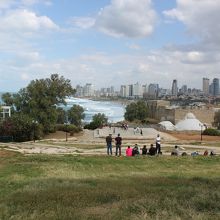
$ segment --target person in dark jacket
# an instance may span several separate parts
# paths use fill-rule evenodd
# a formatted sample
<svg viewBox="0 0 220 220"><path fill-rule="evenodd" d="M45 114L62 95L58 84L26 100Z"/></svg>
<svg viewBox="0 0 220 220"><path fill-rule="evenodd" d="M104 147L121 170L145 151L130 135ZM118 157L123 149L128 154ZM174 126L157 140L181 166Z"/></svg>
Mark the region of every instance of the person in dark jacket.
<svg viewBox="0 0 220 220"><path fill-rule="evenodd" d="M118 135L115 139L116 150L115 155L118 156L118 153L120 157L121 155L121 151L122 137L121 139L120 134L118 134Z"/></svg>
<svg viewBox="0 0 220 220"><path fill-rule="evenodd" d="M156 154L156 148L152 145L154 144L151 144L148 152L149 153L147 154L152 156Z"/></svg>
<svg viewBox="0 0 220 220"><path fill-rule="evenodd" d="M142 149L142 155L146 155L147 153L147 149L145 144Z"/></svg>
<svg viewBox="0 0 220 220"><path fill-rule="evenodd" d="M106 138L107 149L107 153L108 155L111 154L112 156L112 136L110 133Z"/></svg>

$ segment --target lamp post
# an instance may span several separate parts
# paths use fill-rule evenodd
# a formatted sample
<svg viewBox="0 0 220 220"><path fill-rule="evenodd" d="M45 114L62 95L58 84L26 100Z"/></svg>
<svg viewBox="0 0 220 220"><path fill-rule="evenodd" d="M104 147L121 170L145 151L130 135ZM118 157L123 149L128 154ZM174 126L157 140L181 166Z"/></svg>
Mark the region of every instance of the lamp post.
<svg viewBox="0 0 220 220"><path fill-rule="evenodd" d="M201 126L201 142L202 140L202 132L203 124L199 125Z"/></svg>
<svg viewBox="0 0 220 220"><path fill-rule="evenodd" d="M207 126L206 124L199 124L201 128L201 138L200 138L202 142L203 127L205 127L206 130Z"/></svg>

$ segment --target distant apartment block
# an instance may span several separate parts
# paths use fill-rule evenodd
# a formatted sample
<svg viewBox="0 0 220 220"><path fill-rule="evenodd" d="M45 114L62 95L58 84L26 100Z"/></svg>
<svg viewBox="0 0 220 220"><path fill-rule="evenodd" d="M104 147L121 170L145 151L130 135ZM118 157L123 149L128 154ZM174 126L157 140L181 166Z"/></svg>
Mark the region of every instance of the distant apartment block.
<svg viewBox="0 0 220 220"><path fill-rule="evenodd" d="M204 94L207 95L209 94L209 79L207 78L203 78L203 87L202 85L203 90L202 88Z"/></svg>
<svg viewBox="0 0 220 220"><path fill-rule="evenodd" d="M172 85L172 94L173 96L177 96L178 92L177 80L175 79L174 78Z"/></svg>

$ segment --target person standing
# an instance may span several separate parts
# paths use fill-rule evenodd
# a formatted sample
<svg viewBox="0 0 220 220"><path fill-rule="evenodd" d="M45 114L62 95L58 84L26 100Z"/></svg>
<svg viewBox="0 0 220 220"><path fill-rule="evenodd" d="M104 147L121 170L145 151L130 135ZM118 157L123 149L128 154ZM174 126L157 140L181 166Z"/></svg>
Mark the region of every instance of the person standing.
<svg viewBox="0 0 220 220"><path fill-rule="evenodd" d="M108 155L111 154L112 156L112 136L110 133L106 138L107 149L107 153Z"/></svg>
<svg viewBox="0 0 220 220"><path fill-rule="evenodd" d="M115 155L118 156L118 152L120 157L121 155L121 151L122 137L121 139L120 134L118 134L118 135L115 139L116 148L116 152Z"/></svg>
<svg viewBox="0 0 220 220"><path fill-rule="evenodd" d="M161 153L161 139L159 134L158 133L156 140L156 153L159 154Z"/></svg>

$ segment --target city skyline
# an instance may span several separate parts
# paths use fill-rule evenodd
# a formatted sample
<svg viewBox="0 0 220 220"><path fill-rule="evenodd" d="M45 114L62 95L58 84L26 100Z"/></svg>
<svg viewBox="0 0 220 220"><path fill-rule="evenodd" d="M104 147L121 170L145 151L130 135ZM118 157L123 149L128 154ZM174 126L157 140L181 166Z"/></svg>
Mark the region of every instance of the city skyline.
<svg viewBox="0 0 220 220"><path fill-rule="evenodd" d="M139 82L149 83L157 83L163 88L171 88L173 79L177 80L179 85L187 85L188 87L202 89L203 85L201 81L204 76L210 79L218 78L220 66L220 52L219 39L220 27L216 23L219 17L220 4L218 0L205 0L201 1L191 0L172 0L168 1L160 0L94 0L88 1L66 0L62 1L54 0L0 0L0 27L1 31L0 38L0 91L10 91L14 92L28 85L31 80L48 77L53 73L58 73L71 80L73 85L91 83L98 88L105 87L112 85L119 89L121 84L127 84Z"/></svg>
<svg viewBox="0 0 220 220"><path fill-rule="evenodd" d="M76 92L75 97L106 96L118 96L128 98L128 97L139 98L147 97L152 99L152 98L156 99L168 96L176 97L180 95L189 96L189 95L196 96L200 96L207 97L209 96L218 97L220 94L219 78L215 78L211 80L208 78L203 77L201 82L202 86L202 89L188 87L185 83L184 85L179 85L177 80L173 79L172 83L171 88L162 88L159 84L155 83L150 83L148 84L136 82L136 83L125 84L121 85L119 90L112 85L105 87L97 88L91 83L87 83L84 85L76 85Z"/></svg>

